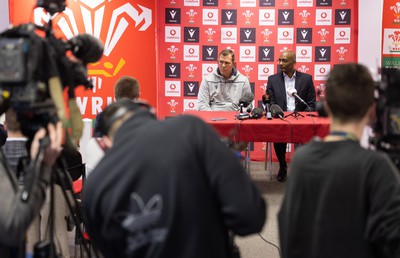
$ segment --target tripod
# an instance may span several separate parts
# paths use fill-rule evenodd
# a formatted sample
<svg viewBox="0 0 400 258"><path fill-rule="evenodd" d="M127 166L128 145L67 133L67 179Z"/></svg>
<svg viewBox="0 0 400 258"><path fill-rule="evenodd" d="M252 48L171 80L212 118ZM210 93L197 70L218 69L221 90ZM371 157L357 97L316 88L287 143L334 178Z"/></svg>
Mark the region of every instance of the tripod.
<svg viewBox="0 0 400 258"><path fill-rule="evenodd" d="M66 206L65 210L67 210L71 216L76 226L76 235L84 239L80 225L85 226L86 222L85 218L81 212L79 203L78 202L74 195L68 196L68 190L72 190L72 181L68 173L65 158L64 156L60 156L55 165L51 168L52 170L49 187L48 206L45 207L43 218L46 218L48 214L48 218L41 221L46 224L46 229L42 229L42 234L46 234L46 240L38 242L35 246L34 253L34 258L55 258L59 257L55 247L55 211L55 191L56 181L59 192L63 194ZM39 150L37 155L29 164L29 171L32 171L31 180L26 185L23 192L22 198L27 201L30 196L31 191L34 184L38 183L44 152L49 142L50 142L47 135L43 140L40 141ZM89 241L85 240L80 243L88 255L87 257L92 257L89 247ZM63 216L60 223L65 223L64 227L67 227ZM61 212L64 209L57 209L57 212ZM61 200L57 200L57 204L61 204ZM67 236L65 231L65 241L67 241ZM94 253L98 256L95 249L94 248ZM46 209L49 211L46 214ZM73 202L75 207L73 209Z"/></svg>
<svg viewBox="0 0 400 258"><path fill-rule="evenodd" d="M295 106L295 110L291 113L285 116L285 118L291 116L295 117L297 120L300 115L300 117L304 117L304 115L298 113L297 108L298 103L298 99L299 97L296 98ZM302 99L302 101L306 106L309 111L311 111L311 109L309 105L304 101Z"/></svg>
<svg viewBox="0 0 400 258"><path fill-rule="evenodd" d="M300 115L300 117L304 117L305 116L297 112L299 111L295 110L295 111L294 111L291 113L285 116L285 118L291 116L295 117L297 120Z"/></svg>
<svg viewBox="0 0 400 258"><path fill-rule="evenodd" d="M72 195L72 199L68 196L68 192L70 189L73 193L72 182L69 173L68 169L72 168L66 161L66 157L60 157L58 166L54 169L55 171L51 188L50 217L49 215L50 221L50 240L54 242L56 238L54 234L56 229L54 222L56 221L55 212L57 212L55 209L55 194L56 194L55 190L56 182L58 186L59 185L65 201L67 205L70 216L72 218L75 225L75 244L79 244L86 253L88 257L92 257L90 245L90 241L84 237L83 230L86 224L86 219L81 211L81 205L74 194ZM82 170L82 174L83 180L85 177L85 173L83 169ZM98 257L98 254L96 253L96 249L93 249L95 256ZM84 168L84 164L82 164L82 169ZM49 256L52 257L58 257L56 256Z"/></svg>

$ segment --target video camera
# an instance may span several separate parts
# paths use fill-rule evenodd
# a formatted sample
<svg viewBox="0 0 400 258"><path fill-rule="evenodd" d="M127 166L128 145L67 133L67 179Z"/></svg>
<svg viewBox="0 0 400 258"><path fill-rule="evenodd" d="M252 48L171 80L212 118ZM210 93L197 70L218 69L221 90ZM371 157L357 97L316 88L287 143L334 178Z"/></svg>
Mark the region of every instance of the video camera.
<svg viewBox="0 0 400 258"><path fill-rule="evenodd" d="M373 126L375 136L373 137L372 142L376 147L377 149L388 153L395 165L400 169L400 94L400 70L393 68L384 68L381 72L381 81L377 83L376 92L376 120Z"/></svg>
<svg viewBox="0 0 400 258"><path fill-rule="evenodd" d="M66 118L63 94L63 90L68 88L69 105L72 119L72 110L77 111L74 93L75 86L83 85L87 90L93 87L91 81L87 79L87 64L98 61L103 53L103 45L99 40L87 34L79 35L66 41L55 37L52 28L51 18L45 28L32 24L23 24L4 31L0 35L0 113L4 113L9 107L13 108L16 112L21 125L22 133L31 138L39 128L45 126L50 122L61 120L65 122ZM51 16L65 9L65 1L57 0L39 0L36 5L45 9ZM45 31L45 37L38 35L37 30ZM79 111L73 114L80 117L75 121L81 120L81 115Z"/></svg>

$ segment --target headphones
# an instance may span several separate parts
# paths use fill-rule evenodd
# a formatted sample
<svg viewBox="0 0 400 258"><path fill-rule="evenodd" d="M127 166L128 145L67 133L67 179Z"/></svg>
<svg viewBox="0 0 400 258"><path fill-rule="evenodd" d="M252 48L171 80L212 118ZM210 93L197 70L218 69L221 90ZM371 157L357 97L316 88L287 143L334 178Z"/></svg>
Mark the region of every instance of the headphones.
<svg viewBox="0 0 400 258"><path fill-rule="evenodd" d="M115 122L123 117L130 112L136 113L141 112L151 113L155 118L154 112L154 108L146 102L138 100L132 100L127 98L123 98L106 107L99 117L96 122L95 131L99 135L107 135L111 127Z"/></svg>

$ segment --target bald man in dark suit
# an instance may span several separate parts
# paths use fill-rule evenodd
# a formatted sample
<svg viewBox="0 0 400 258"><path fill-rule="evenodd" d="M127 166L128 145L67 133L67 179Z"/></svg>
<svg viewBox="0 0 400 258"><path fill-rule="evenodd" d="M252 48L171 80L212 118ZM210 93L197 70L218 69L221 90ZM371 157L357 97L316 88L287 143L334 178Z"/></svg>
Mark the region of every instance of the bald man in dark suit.
<svg viewBox="0 0 400 258"><path fill-rule="evenodd" d="M285 49L281 54L278 60L278 64L281 71L269 77L268 80L266 92L270 96L271 105L276 104L280 106L283 111L315 111L315 107L316 95L313 81L311 75L297 71L294 67L296 63L296 57L294 52ZM280 166L277 177L278 181L282 182L286 180L287 171L286 154L286 147L287 143L274 143L274 147L276 155L279 161ZM307 105L299 101L293 96L289 94L296 90L299 97L305 101Z"/></svg>

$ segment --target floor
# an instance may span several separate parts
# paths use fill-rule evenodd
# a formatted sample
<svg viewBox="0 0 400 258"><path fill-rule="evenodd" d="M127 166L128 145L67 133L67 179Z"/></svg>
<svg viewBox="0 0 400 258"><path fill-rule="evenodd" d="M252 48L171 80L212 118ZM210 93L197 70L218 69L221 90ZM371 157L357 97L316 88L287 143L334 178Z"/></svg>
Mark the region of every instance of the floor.
<svg viewBox="0 0 400 258"><path fill-rule="evenodd" d="M258 234L245 237L236 237L235 241L241 252L241 258L280 258L280 251L278 250L279 244L278 226L277 221L277 216L282 200L285 183L278 182L276 179L276 175L278 168L278 163L272 163L272 178L271 180L269 172L264 169L264 162L251 162L250 170L250 174L262 193L267 203L267 219L262 231L258 236Z"/></svg>
<svg viewBox="0 0 400 258"><path fill-rule="evenodd" d="M235 237L235 242L239 248L242 258L279 258L280 254L278 249L279 243L277 220L277 215L282 199L282 194L284 190L285 183L278 182L276 179L276 172L278 168L278 163L272 163L272 169L273 173L271 174L266 170L264 162L250 162L250 175L261 191L268 205L267 214L267 220L261 233L245 237ZM88 257L85 255L81 256L79 246L75 247L74 240L75 237L74 232L70 232L70 243L71 257L79 258L82 257Z"/></svg>

